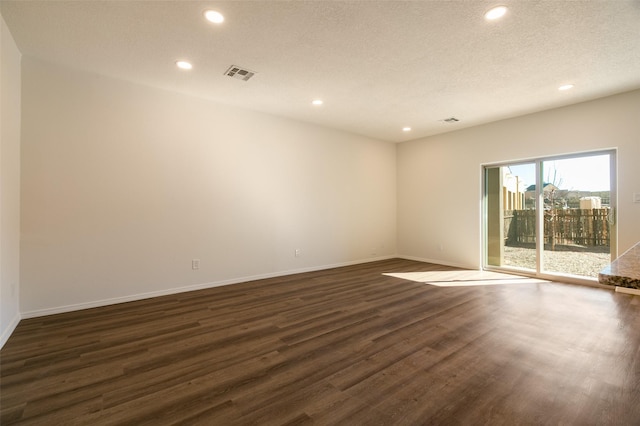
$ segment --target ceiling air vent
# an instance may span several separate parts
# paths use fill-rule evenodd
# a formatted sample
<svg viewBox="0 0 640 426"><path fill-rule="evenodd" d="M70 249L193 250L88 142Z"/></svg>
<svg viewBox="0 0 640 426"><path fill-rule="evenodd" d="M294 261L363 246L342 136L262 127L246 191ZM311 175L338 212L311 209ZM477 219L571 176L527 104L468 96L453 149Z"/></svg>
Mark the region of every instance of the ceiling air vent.
<svg viewBox="0 0 640 426"><path fill-rule="evenodd" d="M442 121L446 123L452 123L459 122L460 120L454 117L450 117L443 120Z"/></svg>
<svg viewBox="0 0 640 426"><path fill-rule="evenodd" d="M225 73L225 75L238 79L245 81L249 80L252 77L256 74L255 72L245 69L235 65L231 65Z"/></svg>

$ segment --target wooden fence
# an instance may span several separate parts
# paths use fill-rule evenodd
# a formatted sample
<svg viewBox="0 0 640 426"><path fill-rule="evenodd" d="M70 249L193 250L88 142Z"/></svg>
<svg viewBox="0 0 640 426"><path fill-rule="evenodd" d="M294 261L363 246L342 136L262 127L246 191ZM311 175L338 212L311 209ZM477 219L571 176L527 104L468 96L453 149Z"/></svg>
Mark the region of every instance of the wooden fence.
<svg viewBox="0 0 640 426"><path fill-rule="evenodd" d="M544 231L545 244L574 245L601 247L610 247L610 238L608 216L610 210L606 208L600 209L559 209L545 210L544 218L545 222ZM536 214L535 210L505 210L504 215L504 233L507 245L525 245L535 243L535 230Z"/></svg>

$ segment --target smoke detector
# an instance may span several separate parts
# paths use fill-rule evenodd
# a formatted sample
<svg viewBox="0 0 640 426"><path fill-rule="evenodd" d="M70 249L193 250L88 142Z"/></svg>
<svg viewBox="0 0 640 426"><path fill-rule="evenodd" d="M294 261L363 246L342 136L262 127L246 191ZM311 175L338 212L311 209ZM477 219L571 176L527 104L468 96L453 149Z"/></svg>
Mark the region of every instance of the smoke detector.
<svg viewBox="0 0 640 426"><path fill-rule="evenodd" d="M241 67L240 66L232 65L227 70L225 73L227 76L245 81L247 81L257 73Z"/></svg>

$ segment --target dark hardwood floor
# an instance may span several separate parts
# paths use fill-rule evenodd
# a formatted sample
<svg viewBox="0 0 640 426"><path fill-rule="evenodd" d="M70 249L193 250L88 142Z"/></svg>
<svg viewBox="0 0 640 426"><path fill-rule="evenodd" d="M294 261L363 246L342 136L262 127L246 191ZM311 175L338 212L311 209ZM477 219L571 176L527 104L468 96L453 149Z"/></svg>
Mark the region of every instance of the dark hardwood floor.
<svg viewBox="0 0 640 426"><path fill-rule="evenodd" d="M290 425L304 424L335 425L519 425L640 425L640 297L600 289L553 283L471 287L437 287L381 275L385 273L454 269L406 260L391 260L270 279L21 321L1 352L1 425L20 424L63 425L71 424Z"/></svg>

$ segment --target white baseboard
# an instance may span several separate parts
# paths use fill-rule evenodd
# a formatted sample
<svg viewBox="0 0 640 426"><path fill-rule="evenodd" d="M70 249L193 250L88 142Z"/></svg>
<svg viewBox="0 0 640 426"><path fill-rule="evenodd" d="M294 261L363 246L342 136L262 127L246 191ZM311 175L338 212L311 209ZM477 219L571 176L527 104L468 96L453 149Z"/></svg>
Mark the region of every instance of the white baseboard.
<svg viewBox="0 0 640 426"><path fill-rule="evenodd" d="M390 255L347 262L311 267L283 271L236 278L231 279L172 288L156 291L94 301L43 309L29 311L21 313L21 318L31 318L57 314L128 302L162 296L216 287L235 284L264 279L329 269L397 258L395 255Z"/></svg>
<svg viewBox="0 0 640 426"><path fill-rule="evenodd" d="M0 336L0 349L3 349L2 348L9 338L17 326L21 319L21 317L20 313L16 313L16 314L4 330Z"/></svg>
<svg viewBox="0 0 640 426"><path fill-rule="evenodd" d="M640 295L640 290L638 289L629 288L625 287L616 286L615 289L616 293L617 292L634 295Z"/></svg>
<svg viewBox="0 0 640 426"><path fill-rule="evenodd" d="M452 262L445 261L436 259L431 259L423 258L412 256L401 255L397 255L396 258L400 258L403 259L435 264L439 265L448 266L464 269L479 270L478 265L468 265Z"/></svg>

